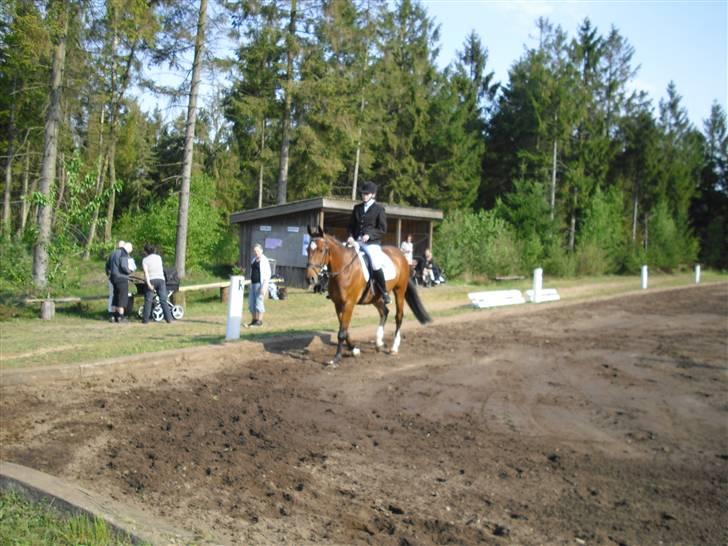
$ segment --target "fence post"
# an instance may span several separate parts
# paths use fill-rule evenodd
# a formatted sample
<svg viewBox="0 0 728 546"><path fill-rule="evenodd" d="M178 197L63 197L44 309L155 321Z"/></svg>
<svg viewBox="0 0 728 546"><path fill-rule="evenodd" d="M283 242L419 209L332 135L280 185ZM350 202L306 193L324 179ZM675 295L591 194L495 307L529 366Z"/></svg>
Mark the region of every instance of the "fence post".
<svg viewBox="0 0 728 546"><path fill-rule="evenodd" d="M232 340L239 339L244 299L244 276L230 276L230 286L228 300L228 312L226 334L225 340Z"/></svg>
<svg viewBox="0 0 728 546"><path fill-rule="evenodd" d="M698 284L700 283L701 269L701 267L698 263L695 267L695 283Z"/></svg>
<svg viewBox="0 0 728 546"><path fill-rule="evenodd" d="M534 270L533 283L533 303L540 303L541 299L541 295L543 280L543 268L537 268Z"/></svg>
<svg viewBox="0 0 728 546"><path fill-rule="evenodd" d="M643 265L641 269L641 287L643 290L648 288L648 267L647 265Z"/></svg>

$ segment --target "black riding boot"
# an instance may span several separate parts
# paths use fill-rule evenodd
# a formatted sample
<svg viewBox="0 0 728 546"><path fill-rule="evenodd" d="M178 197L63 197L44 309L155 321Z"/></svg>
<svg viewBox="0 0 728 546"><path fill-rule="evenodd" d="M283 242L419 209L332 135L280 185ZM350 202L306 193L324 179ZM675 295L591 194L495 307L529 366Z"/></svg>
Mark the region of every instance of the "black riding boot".
<svg viewBox="0 0 728 546"><path fill-rule="evenodd" d="M386 282L384 276L383 270L381 269L373 271L373 275L374 283L382 296L384 303L388 305L391 301L386 289Z"/></svg>

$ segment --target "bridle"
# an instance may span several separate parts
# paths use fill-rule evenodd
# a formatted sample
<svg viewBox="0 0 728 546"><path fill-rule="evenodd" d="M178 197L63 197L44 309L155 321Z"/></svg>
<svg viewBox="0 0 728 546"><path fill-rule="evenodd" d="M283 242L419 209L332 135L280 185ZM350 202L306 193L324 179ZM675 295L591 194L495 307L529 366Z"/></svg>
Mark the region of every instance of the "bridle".
<svg viewBox="0 0 728 546"><path fill-rule="evenodd" d="M323 258L320 263L314 263L309 260L307 263L307 267L317 272L317 276L320 276L323 268L327 266L329 254L329 246L330 242L326 241L323 237L318 237L311 242L315 242L317 239L326 242L323 253ZM348 269L358 258L358 254L355 250L354 256L341 270L336 272L330 271L328 273L329 277L336 277Z"/></svg>
<svg viewBox="0 0 728 546"><path fill-rule="evenodd" d="M327 244L324 248L323 254L324 258L320 263L314 263L309 260L306 265L308 269L312 269L317 272L317 275L320 275L321 270L327 265L328 261L329 249ZM313 243L317 240L315 239L311 241ZM323 238L319 238L317 239L323 240Z"/></svg>

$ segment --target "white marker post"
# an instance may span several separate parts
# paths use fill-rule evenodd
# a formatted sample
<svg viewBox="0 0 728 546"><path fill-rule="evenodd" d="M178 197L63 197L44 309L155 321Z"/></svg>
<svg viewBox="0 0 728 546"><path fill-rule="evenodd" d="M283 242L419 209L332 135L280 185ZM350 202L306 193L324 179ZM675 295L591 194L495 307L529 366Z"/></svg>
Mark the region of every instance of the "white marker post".
<svg viewBox="0 0 728 546"><path fill-rule="evenodd" d="M698 263L695 267L695 283L698 284L700 283L701 269L701 267Z"/></svg>
<svg viewBox="0 0 728 546"><path fill-rule="evenodd" d="M541 299L541 294L543 283L543 268L537 268L534 270L533 283L533 303L540 303Z"/></svg>
<svg viewBox="0 0 728 546"><path fill-rule="evenodd" d="M647 265L643 265L641 269L641 287L643 290L648 288L648 267Z"/></svg>
<svg viewBox="0 0 728 546"><path fill-rule="evenodd" d="M244 299L244 288L245 282L243 276L230 276L230 287L228 299L228 314L225 340L232 340L239 339Z"/></svg>

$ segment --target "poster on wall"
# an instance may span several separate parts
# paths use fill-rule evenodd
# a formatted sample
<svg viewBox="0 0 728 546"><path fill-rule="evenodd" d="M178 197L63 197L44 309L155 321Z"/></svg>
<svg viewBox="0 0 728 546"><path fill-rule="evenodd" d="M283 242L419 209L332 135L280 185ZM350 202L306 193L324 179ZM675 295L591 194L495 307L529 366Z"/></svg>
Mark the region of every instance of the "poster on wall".
<svg viewBox="0 0 728 546"><path fill-rule="evenodd" d="M305 234L303 236L302 253L303 257L308 255L308 246L310 242L310 236L309 234Z"/></svg>
<svg viewBox="0 0 728 546"><path fill-rule="evenodd" d="M266 237L265 240L264 245L265 249L270 249L270 250L274 249L279 248L281 247L283 243L282 239L276 238L272 238Z"/></svg>

